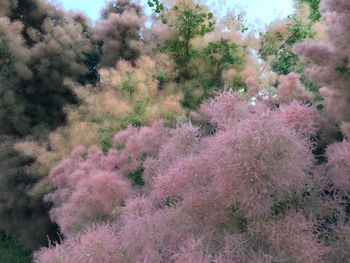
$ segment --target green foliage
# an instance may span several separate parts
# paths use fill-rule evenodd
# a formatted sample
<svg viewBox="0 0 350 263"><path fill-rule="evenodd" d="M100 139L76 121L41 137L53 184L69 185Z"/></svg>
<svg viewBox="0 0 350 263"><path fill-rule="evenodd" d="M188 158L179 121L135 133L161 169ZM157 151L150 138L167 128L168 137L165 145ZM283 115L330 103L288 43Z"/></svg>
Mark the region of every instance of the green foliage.
<svg viewBox="0 0 350 263"><path fill-rule="evenodd" d="M175 39L169 41L160 49L171 54L179 64L184 64L188 62L193 54L190 41L197 36L204 36L206 33L211 32L215 29L215 22L213 13L206 11L204 7L198 4L194 7L183 5L175 5L170 10L166 10L163 4L161 4L159 0L149 0L148 4L155 12L159 14L164 24L169 24L169 26L173 27L177 33L178 37ZM171 13L176 17L170 22L169 14Z"/></svg>
<svg viewBox="0 0 350 263"><path fill-rule="evenodd" d="M29 263L30 261L30 257L28 253L24 251L22 247L15 241L7 239L3 234L4 233L0 233L0 262L3 263Z"/></svg>
<svg viewBox="0 0 350 263"><path fill-rule="evenodd" d="M137 87L133 80L130 73L127 74L127 78L122 84L122 91L128 93L130 99L132 99L133 94L136 92Z"/></svg>
<svg viewBox="0 0 350 263"><path fill-rule="evenodd" d="M231 67L242 67L245 63L241 48L246 49L229 39L221 38L215 39L202 49L198 50L192 47L191 42L195 37L202 37L206 34L215 30L216 24L213 13L208 10L205 6L197 4L191 4L178 1L169 9L158 0L149 0L148 4L160 18L164 24L168 25L170 29L175 31L175 37L165 42L166 43L158 47L158 51L166 53L173 57L179 66L179 77L176 81L179 83L183 93L183 98L181 103L184 108L191 110L198 109L202 102L212 96L214 92L223 88L222 71ZM244 14L242 13L233 18L236 29L242 33L249 29L244 25L243 20ZM160 89L167 80L165 75L160 72L155 75ZM204 73L196 70L196 62L206 66L208 71ZM164 116L165 122L171 125L175 119ZM240 82L240 88L242 83Z"/></svg>
<svg viewBox="0 0 350 263"><path fill-rule="evenodd" d="M221 78L221 73L225 68L238 66L239 67L245 64L245 60L239 54L238 49L242 48L235 43L227 39L222 38L219 40L214 42L210 42L207 46L201 53L200 58L209 63L213 68L213 75L211 72L210 76L203 77L202 75L191 87L185 86L183 89L184 98L181 102L184 107L191 110L198 109L202 102L214 95L215 92L223 88L223 84ZM238 73L232 80L233 86L239 90L246 90L246 86L244 81Z"/></svg>
<svg viewBox="0 0 350 263"><path fill-rule="evenodd" d="M98 132L99 132L99 137L98 144L104 152L108 152L113 146L112 142L115 134L121 129L125 128L130 124L133 126L138 127L142 126L142 121L141 119L149 103L149 100L136 100L134 103L134 107L132 111L128 113L121 117L119 117L112 115L106 115L102 117L105 119L110 119L116 121L120 124L120 127L108 127L100 128ZM103 123L102 119L97 117L96 120L98 122Z"/></svg>
<svg viewBox="0 0 350 263"><path fill-rule="evenodd" d="M243 59L242 59L235 54L239 46L235 43L230 42L230 40L221 38L219 41L214 42L210 42L206 48L204 49L203 54L204 58L210 61L211 64L216 67L216 73L219 74L222 68L223 67L227 65L244 64L244 63Z"/></svg>
<svg viewBox="0 0 350 263"><path fill-rule="evenodd" d="M301 81L307 90L311 91L314 95L314 99L315 101L319 101L323 100L323 99L320 93L319 88L317 85L305 78L306 77L302 75L301 77ZM320 104L318 107L322 107ZM320 108L319 110L321 110Z"/></svg>
<svg viewBox="0 0 350 263"><path fill-rule="evenodd" d="M312 31L312 23L304 24L299 20L295 17L289 17L291 20L287 28L288 34L284 35L280 32L267 32L261 36L260 47L258 51L261 58L265 60L269 57L273 56L272 65L272 70L279 74L287 74L292 71L295 71L295 68L299 66L297 64L301 63L299 59L292 51L292 46L297 43L309 38L312 38L314 35Z"/></svg>
<svg viewBox="0 0 350 263"><path fill-rule="evenodd" d="M203 36L205 34L214 30L215 28L215 23L213 13L205 11L203 7L199 5L195 5L197 6L193 9L187 7L179 6L174 6L173 8L177 15L177 19L174 25L184 38L187 40L199 35Z"/></svg>
<svg viewBox="0 0 350 263"><path fill-rule="evenodd" d="M187 109L194 110L198 109L203 102L203 101L207 99L211 96L217 91L218 91L218 81L216 77L210 77L212 78L206 78L202 79L199 83L195 83L194 85L189 87L185 87L183 90L183 94L184 94L183 98L181 101L182 106Z"/></svg>
<svg viewBox="0 0 350 263"><path fill-rule="evenodd" d="M322 0L299 0L302 2L308 3L310 7L311 11L310 13L310 17L309 18L313 21L319 21L321 17L321 14L319 9L320 1Z"/></svg>
<svg viewBox="0 0 350 263"><path fill-rule="evenodd" d="M202 98L200 99L202 100L200 103L204 102L202 101L209 98L211 96L215 94L216 88L220 88L217 86L221 83L218 83L218 80L214 77L208 77L210 78L205 78L200 81L200 87L202 88L203 92L204 93Z"/></svg>
<svg viewBox="0 0 350 263"><path fill-rule="evenodd" d="M167 76L164 72L158 71L157 71L155 75L156 80L157 78L158 84L158 88L161 89L162 89L164 84L165 84L167 80Z"/></svg>
<svg viewBox="0 0 350 263"><path fill-rule="evenodd" d="M147 4L149 4L147 5L153 9L155 13L160 14L164 9L164 5L158 0L148 0Z"/></svg>
<svg viewBox="0 0 350 263"><path fill-rule="evenodd" d="M237 91L241 92L241 91L245 92L247 91L247 87L246 83L243 78L239 75L234 75L232 79L232 86L233 86L235 91Z"/></svg>
<svg viewBox="0 0 350 263"><path fill-rule="evenodd" d="M296 70L298 66L299 61L299 57L290 50L283 50L283 52L280 52L277 57L274 58L271 62L271 70L281 75L286 75L292 71L296 71L296 72L300 73L300 71L301 70ZM304 69L301 69L302 73Z"/></svg>
<svg viewBox="0 0 350 263"><path fill-rule="evenodd" d="M131 179L134 185L139 186L143 186L145 183L142 177L143 172L144 170L142 166L138 168L135 172L131 173L128 175L129 179Z"/></svg>
<svg viewBox="0 0 350 263"><path fill-rule="evenodd" d="M121 119L121 123L124 123L124 125L122 125L122 128L126 128L130 123L132 126L139 127L142 125L142 116L145 112L146 108L148 105L149 101L147 100L136 100L134 103L134 107L132 111L124 115Z"/></svg>
<svg viewBox="0 0 350 263"><path fill-rule="evenodd" d="M113 143L112 143L116 130L110 127L106 128L100 128L99 131L99 140L98 145L105 153L109 151L113 146Z"/></svg>
<svg viewBox="0 0 350 263"><path fill-rule="evenodd" d="M287 35L280 32L267 32L261 36L260 43L260 47L258 51L260 58L266 60L271 58L270 66L273 71L280 75L286 75L292 72L296 72L301 76L301 80L304 86L314 94L316 100L320 100L321 98L318 88L312 83L305 78L304 74L306 63L299 58L292 50L293 45L314 37L312 26L315 20L311 20L306 23L298 19L297 15L288 16ZM313 2L311 1L305 0L308 2Z"/></svg>
<svg viewBox="0 0 350 263"><path fill-rule="evenodd" d="M136 102L135 100L133 111L136 115L140 115L144 114L147 106L148 106L149 102L149 100L137 100Z"/></svg>
<svg viewBox="0 0 350 263"><path fill-rule="evenodd" d="M96 85L98 83L99 79L98 68L98 64L100 63L101 59L103 53L100 47L96 45L92 50L83 54L83 60L88 70L88 72L84 75L79 77L78 82L83 85L88 84Z"/></svg>
<svg viewBox="0 0 350 263"><path fill-rule="evenodd" d="M336 71L344 75L349 78L350 78L350 71L348 67L349 63L349 59L348 58L344 58L346 59L343 59L342 63L338 68L337 66Z"/></svg>
<svg viewBox="0 0 350 263"><path fill-rule="evenodd" d="M200 105L203 99L202 97L194 95L193 92L195 88L191 88L191 89L186 87L185 89L184 87L183 94L184 92L183 98L181 101L182 106L187 109L194 109L199 108Z"/></svg>
<svg viewBox="0 0 350 263"><path fill-rule="evenodd" d="M134 112L130 112L123 116L122 121L125 124L124 127L122 125L121 127L126 128L130 123L132 126L139 127L143 124L142 123L138 115L134 115L136 114Z"/></svg>

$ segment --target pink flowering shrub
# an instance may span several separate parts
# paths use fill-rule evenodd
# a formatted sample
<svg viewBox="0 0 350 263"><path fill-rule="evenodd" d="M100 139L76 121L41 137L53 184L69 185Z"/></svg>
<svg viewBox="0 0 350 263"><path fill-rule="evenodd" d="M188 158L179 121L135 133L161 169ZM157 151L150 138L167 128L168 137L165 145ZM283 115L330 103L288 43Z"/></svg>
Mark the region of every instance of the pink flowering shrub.
<svg viewBox="0 0 350 263"><path fill-rule="evenodd" d="M62 242L40 250L34 254L34 262L40 263L103 262L157 262L184 263L275 262L304 263L347 262L350 255L349 248L350 139L349 82L349 39L350 4L344 0L324 0L320 5L329 40L323 44L299 44L294 50L310 62L306 76L320 88L320 92L324 99L325 109L314 104L312 94L306 90L299 80L299 76L293 72L280 78L276 94L254 79L247 79L247 93L224 91L202 105L199 111L190 114L191 122L180 122L173 128L168 128L160 121L146 127L129 127L115 135L113 149L105 153L95 147L88 149L77 147L70 156L51 171L50 179L54 190L45 198L52 203L51 217L58 225L63 235ZM136 14L136 29L144 18ZM135 48L135 56L139 56L139 43ZM114 18L120 15L108 15L105 19ZM109 47L106 41L103 47Z"/></svg>
<svg viewBox="0 0 350 263"><path fill-rule="evenodd" d="M158 200L170 197L181 202L190 215L194 216L197 224L202 217L206 225L213 216L214 223L219 223L234 210L241 213L246 218L255 217L269 213L273 204L284 200L293 194L300 193L307 182L307 173L312 164L312 157L309 150L297 136L294 131L280 124L280 118L271 114L263 118L242 120L229 130L222 132L218 132L215 136L205 139L200 154L196 156L190 156L177 163L177 165L164 172L156 179L153 193ZM217 213L206 214L208 204L216 208ZM280 171L284 167L283 175Z"/></svg>
<svg viewBox="0 0 350 263"><path fill-rule="evenodd" d="M341 126L341 130L344 136L348 139L350 139L350 123L348 122L343 122Z"/></svg>
<svg viewBox="0 0 350 263"><path fill-rule="evenodd" d="M161 122L155 122L152 127L143 127L139 129L131 126L130 125L127 129L116 134L113 141L114 144L120 147L123 147L123 149L117 157L116 160L118 168L126 175L129 173L135 172L139 166L140 162L146 155L150 155L158 153L161 146L164 141L166 134L166 129Z"/></svg>
<svg viewBox="0 0 350 263"><path fill-rule="evenodd" d="M315 234L317 231L315 227L315 223L310 220L308 220L300 213L293 213L281 220L271 223L266 230L268 237L267 239L269 244L273 247L277 259L284 260L289 259L287 261L304 263L322 262L322 256L327 251L325 246L319 242L318 242Z"/></svg>
<svg viewBox="0 0 350 263"><path fill-rule="evenodd" d="M45 248L38 251L34 254L34 261L40 263L67 263L71 262L80 263L106 263L121 262L117 259L119 258L118 244L119 242L118 235L114 227L108 224L104 224L97 227L92 227L77 237L66 240L63 245L56 245L50 248Z"/></svg>
<svg viewBox="0 0 350 263"><path fill-rule="evenodd" d="M233 122L236 122L242 119L246 118L248 105L240 101L234 93L230 92L226 92L221 94L220 94L215 98L203 104L200 111L207 119L211 121L211 123L220 128L224 127L228 125Z"/></svg>
<svg viewBox="0 0 350 263"><path fill-rule="evenodd" d="M340 192L343 195L350 195L350 143L347 139L344 142L331 144L326 151L326 155L328 160L327 167L327 173L330 177L332 183L335 190Z"/></svg>
<svg viewBox="0 0 350 263"><path fill-rule="evenodd" d="M295 101L287 105L286 104L279 106L278 113L284 123L295 131L303 138L308 138L312 137L316 135L320 125L320 115L315 108L302 104Z"/></svg>
<svg viewBox="0 0 350 263"><path fill-rule="evenodd" d="M50 213L52 219L57 222L62 233L67 236L77 233L94 222L100 222L118 215L120 208L129 197L133 196L134 190L132 186L132 181L128 179L129 174L135 172L142 164L145 156L158 153L162 143L166 137L166 130L161 123L156 123L151 127L138 128L130 127L116 135L114 141L115 145L122 145L123 150L118 152L114 150L105 155L99 148L93 147L87 150L83 147L77 147L71 154L70 158L61 162L59 165L52 170L49 177L56 190L45 197L46 200L52 202L54 206Z"/></svg>
<svg viewBox="0 0 350 263"><path fill-rule="evenodd" d="M321 88L320 92L324 99L327 111L330 117L335 119L339 122L350 120L350 109L349 105L350 95L349 89L350 79L349 69L350 51L349 45L350 35L348 31L350 22L350 2L345 0L325 0L321 2L320 10L321 9L323 23L326 29L327 39L324 43L307 43L297 44L294 48L295 52L308 60L311 64L306 73L307 77Z"/></svg>
<svg viewBox="0 0 350 263"><path fill-rule="evenodd" d="M56 190L46 196L46 200L53 202L54 206L50 213L52 219L57 222L62 233L67 236L80 231L88 224L102 220L112 216L119 211L117 210L132 193L131 185L115 167L116 154L112 151L105 157L102 151L96 147L87 150L81 146L72 151L71 158L62 162L52 170L49 176Z"/></svg>
<svg viewBox="0 0 350 263"><path fill-rule="evenodd" d="M280 77L280 83L277 90L277 101L280 103L289 103L295 100L298 101L307 101L312 99L313 95L311 92L307 91L303 85L301 83L299 79L299 75L294 72L292 72L288 74L288 75Z"/></svg>
<svg viewBox="0 0 350 263"><path fill-rule="evenodd" d="M347 262L350 257L350 253L349 249L350 245L350 228L348 224L341 224L334 226L332 230L336 236L336 238L332 239L330 243L331 248L329 251L327 259L330 259L330 261L335 262Z"/></svg>
<svg viewBox="0 0 350 263"><path fill-rule="evenodd" d="M165 128L159 121L150 127L129 127L115 135L115 149L106 154L95 148L89 149L77 148L68 159L52 170L50 178L56 189L46 198L53 202L52 217L59 225L65 237L62 243L36 252L34 258L36 263L57 262L63 263L78 262L206 262L210 263L247 262L342 262L337 259L347 258L346 239L339 229L348 229L345 200L348 192L348 141L330 145L326 153L329 162L318 166L314 160L313 145L319 126L319 117L315 109L300 102L293 102L271 109L261 103L254 106L238 99L238 95L232 92L226 92L204 104L199 114L204 122L210 122L214 128L209 132L202 127L187 123L180 123L174 128ZM138 170L144 185L135 185L129 175ZM333 195L333 190L341 195Z"/></svg>

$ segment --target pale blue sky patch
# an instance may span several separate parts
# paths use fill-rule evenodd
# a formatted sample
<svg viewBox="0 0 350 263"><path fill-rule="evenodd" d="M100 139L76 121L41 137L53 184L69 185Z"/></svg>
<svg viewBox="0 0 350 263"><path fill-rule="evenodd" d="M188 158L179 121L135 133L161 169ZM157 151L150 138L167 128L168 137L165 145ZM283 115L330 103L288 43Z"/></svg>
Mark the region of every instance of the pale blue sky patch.
<svg viewBox="0 0 350 263"><path fill-rule="evenodd" d="M283 18L293 13L294 9L293 0L220 0L218 1L212 0L205 1L210 4L215 3L216 9L224 13L230 8L236 7L244 9L246 12L246 18L249 24L252 24L258 27L265 25L278 18ZM55 0L60 3L61 3L66 10L80 10L86 13L93 21L97 21L100 16L100 11L107 1L105 0ZM146 0L142 0L142 2L146 7Z"/></svg>

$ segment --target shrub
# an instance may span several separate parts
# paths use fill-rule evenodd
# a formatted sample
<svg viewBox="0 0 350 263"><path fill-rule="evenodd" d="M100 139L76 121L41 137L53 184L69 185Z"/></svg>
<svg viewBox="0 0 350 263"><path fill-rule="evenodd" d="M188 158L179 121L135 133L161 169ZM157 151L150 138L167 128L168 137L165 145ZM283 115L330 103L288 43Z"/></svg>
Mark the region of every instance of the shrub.
<svg viewBox="0 0 350 263"><path fill-rule="evenodd" d="M349 35L347 30L350 19L349 13L350 5L348 2L341 0L324 0L320 6L323 22L325 26L328 40L324 43L307 43L297 44L294 48L295 52L308 60L311 63L306 72L306 76L320 87L320 92L325 101L326 110L330 117L335 119L339 124L343 121L349 121L350 116L348 104L350 94L348 90L350 76L348 68L349 57L348 50Z"/></svg>
<svg viewBox="0 0 350 263"><path fill-rule="evenodd" d="M83 257L98 255L95 260L126 262L229 262L270 262L281 260L292 262L324 262L329 247L320 237L322 233L319 227L325 222L326 213L308 211L308 207L322 202L322 197L317 194L327 188L312 176L315 168L312 151L312 146L307 138L315 133L317 120L313 119L315 112L307 106L296 103L285 105L279 109L271 109L259 103L255 106L239 100L239 94L225 92L202 107L202 120L211 122L215 129L209 133L191 124L179 124L174 128L165 128L160 122L148 127L135 128L131 126L115 135L114 143L119 151L110 151L106 156L94 147L86 157L84 148L74 151L71 158L65 161L53 170L51 178L57 189L54 193L49 195L56 205L52 213L67 237L62 244L36 253L34 262L51 262L49 258L57 258L63 262L78 261ZM87 207L89 221L78 216L79 227L68 228L61 219L72 216L72 211L77 215ZM102 171L108 172L108 184L104 184L99 193L94 191L96 182L92 178L101 175ZM102 237L97 241L90 239L97 233L105 231L107 221L113 229L107 237ZM128 175L136 171L145 184L133 185ZM293 110L301 112L296 117L306 124L298 126L291 117ZM130 191L122 191L114 181L123 183ZM91 189L90 193L72 197L85 189ZM321 210L332 203L326 197ZM110 189L118 192L117 198L108 194ZM98 245L82 246L85 240ZM102 214L102 220L91 220ZM71 210L64 210L67 205ZM101 256L102 251L108 251Z"/></svg>

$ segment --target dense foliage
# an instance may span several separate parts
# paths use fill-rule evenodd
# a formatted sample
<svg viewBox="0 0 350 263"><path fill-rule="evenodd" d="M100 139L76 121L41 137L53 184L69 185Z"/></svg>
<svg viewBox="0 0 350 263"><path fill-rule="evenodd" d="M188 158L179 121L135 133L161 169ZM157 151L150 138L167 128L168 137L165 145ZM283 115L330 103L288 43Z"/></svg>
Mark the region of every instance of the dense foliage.
<svg viewBox="0 0 350 263"><path fill-rule="evenodd" d="M345 158L347 141L329 146L326 154L331 157L324 168L316 167L312 152L319 125L319 116L316 109L296 101L271 110L263 101L254 106L239 99L239 94L225 92L202 106L197 118L201 122L210 122L212 128L203 129L188 123L179 123L176 128L168 129L161 123L156 123L151 127L136 128L131 126L125 130L116 134L114 139L115 149L106 154L94 147L88 150L80 147L73 151L70 158L64 161L51 171L50 178L57 189L45 198L55 203L50 216L57 222L67 240L61 245L35 253L35 262L69 262L73 257L76 262L92 261L97 262L137 262L141 261L154 262L271 262L286 259L291 262L327 262L348 257L345 239L344 250L333 255L334 249L341 249L336 241L343 237L338 233L346 222L346 205L339 200L348 194L346 172L349 168L347 164L338 167L333 163ZM142 185L136 184L131 175L141 170ZM324 195L320 193L331 191L335 194ZM328 221L333 217L334 223Z"/></svg>
<svg viewBox="0 0 350 263"><path fill-rule="evenodd" d="M15 241L5 237L4 233L0 233L0 262L5 263L14 263L12 262L21 263L29 263L30 261L30 256L28 252L24 252L23 249L19 243Z"/></svg>
<svg viewBox="0 0 350 263"><path fill-rule="evenodd" d="M304 75L306 64L298 55L293 52L293 46L297 43L311 39L319 40L322 36L317 22L320 18L319 7L319 0L314 1L304 0L299 0L297 3L297 9L295 14L289 16L286 21L277 21L269 26L268 30L260 36L259 45L259 55L265 62L265 68L268 64L272 71L280 75L286 75L292 72L296 72L300 75L300 79L306 87L316 95L316 99L320 101L321 97L315 84L307 79Z"/></svg>
<svg viewBox="0 0 350 263"><path fill-rule="evenodd" d="M324 22L326 25L327 42L323 43L310 43L298 44L294 49L297 53L304 57L311 62L311 66L307 69L306 73L310 80L314 81L321 89L322 96L324 97L327 111L332 118L339 122L350 120L350 113L348 105L350 99L350 95L348 87L350 78L349 69L349 59L348 46L349 34L347 34L347 30L349 23L349 14L350 4L346 1L328 1L322 1L321 9L323 13Z"/></svg>
<svg viewBox="0 0 350 263"><path fill-rule="evenodd" d="M20 240L29 249L46 243L46 235L50 236L57 231L50 221L47 214L48 205L39 200L30 199L27 192L35 184L36 178L26 174L25 166L30 164L33 160L20 154L12 147L20 140L26 136L45 137L46 130L63 124L64 118L63 105L77 102L74 95L64 82L64 78L69 77L76 79L88 71L85 65L84 53L91 49L91 44L84 31L86 21L79 14L66 14L61 10L51 4L35 0L28 1L2 1L0 23L0 50L1 55L0 64L1 71L0 84L0 119L1 123L0 134L1 161L0 186L2 194L0 202L0 229L5 231L7 235Z"/></svg>
<svg viewBox="0 0 350 263"><path fill-rule="evenodd" d="M243 23L242 16L231 13L216 15L203 2L190 0L146 1L154 13L149 18L142 6L133 0L108 1L95 25L82 14L64 11L54 4L39 0L5 0L0 3L0 147L0 262L28 262L31 253L35 263L137 262L306 262L346 262L350 256L349 248L350 142L349 43L350 5L347 0L296 0L296 12L284 20L274 22L259 37Z"/></svg>

